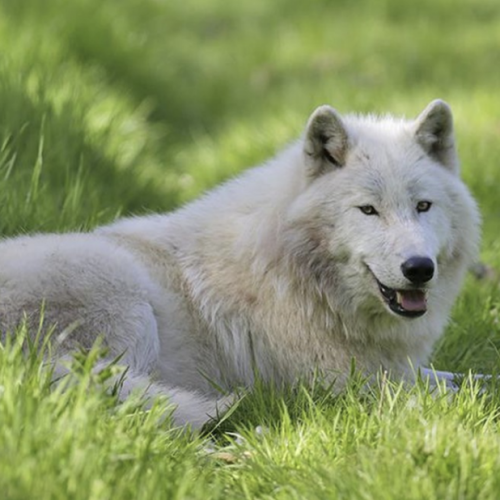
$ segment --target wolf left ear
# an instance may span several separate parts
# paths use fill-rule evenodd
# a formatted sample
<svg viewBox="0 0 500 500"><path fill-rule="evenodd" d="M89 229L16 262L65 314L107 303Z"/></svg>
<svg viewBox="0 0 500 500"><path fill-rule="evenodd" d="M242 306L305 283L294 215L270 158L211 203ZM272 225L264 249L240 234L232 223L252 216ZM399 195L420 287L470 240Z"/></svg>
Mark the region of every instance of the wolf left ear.
<svg viewBox="0 0 500 500"><path fill-rule="evenodd" d="M340 115L331 106L325 105L316 109L310 118L306 128L304 150L306 161L310 174L314 177L320 175L333 168L344 166L348 145L348 136Z"/></svg>
<svg viewBox="0 0 500 500"><path fill-rule="evenodd" d="M418 142L426 152L426 153L451 171L458 172L458 158L455 145L453 126L453 119L451 110L448 104L441 100L435 100L430 103L418 117L415 122L415 135Z"/></svg>

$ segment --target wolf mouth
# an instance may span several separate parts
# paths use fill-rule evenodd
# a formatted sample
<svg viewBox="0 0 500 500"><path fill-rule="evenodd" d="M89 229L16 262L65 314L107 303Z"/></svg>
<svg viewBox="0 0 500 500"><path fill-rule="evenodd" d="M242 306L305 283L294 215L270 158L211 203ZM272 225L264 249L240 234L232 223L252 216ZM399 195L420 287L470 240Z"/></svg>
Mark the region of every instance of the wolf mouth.
<svg viewBox="0 0 500 500"><path fill-rule="evenodd" d="M387 286L380 282L368 266L367 266L370 272L373 276L381 293L382 298L392 312L407 318L416 318L425 314L427 310L427 291L421 288L405 289L394 289Z"/></svg>
<svg viewBox="0 0 500 500"><path fill-rule="evenodd" d="M410 318L414 318L419 317L426 313L427 309L427 291L420 289L415 289L399 290L393 289L382 284L380 281L376 280L382 296L384 300L392 311L399 315Z"/></svg>

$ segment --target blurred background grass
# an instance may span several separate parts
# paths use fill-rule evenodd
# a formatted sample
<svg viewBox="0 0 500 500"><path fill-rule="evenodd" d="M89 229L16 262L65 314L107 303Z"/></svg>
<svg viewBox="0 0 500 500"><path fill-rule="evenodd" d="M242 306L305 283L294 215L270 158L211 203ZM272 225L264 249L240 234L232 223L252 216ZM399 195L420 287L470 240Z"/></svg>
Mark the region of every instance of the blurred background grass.
<svg viewBox="0 0 500 500"><path fill-rule="evenodd" d="M4 236L29 231L87 229L120 215L172 209L246 167L262 161L299 135L312 109L327 102L342 112L394 113L414 117L436 96L447 100L454 110L464 177L480 203L484 218L483 259L500 268L500 210L498 206L500 139L500 5L497 0L348 1L344 0L257 0L233 3L221 0L126 0L118 1L79 0L1 0L0 5L0 231ZM455 314L449 333L435 360L442 365L489 369L497 363L500 334L498 323L498 284L469 281Z"/></svg>

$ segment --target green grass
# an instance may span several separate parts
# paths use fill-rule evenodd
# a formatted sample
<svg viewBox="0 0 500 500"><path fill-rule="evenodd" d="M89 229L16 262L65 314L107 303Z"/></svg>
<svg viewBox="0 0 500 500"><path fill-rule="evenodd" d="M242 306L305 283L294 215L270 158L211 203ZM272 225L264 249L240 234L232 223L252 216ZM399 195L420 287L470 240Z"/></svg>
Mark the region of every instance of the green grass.
<svg viewBox="0 0 500 500"><path fill-rule="evenodd" d="M88 229L121 215L173 209L248 166L261 162L299 134L313 108L328 101L342 112L391 112L414 117L436 96L449 101L454 110L464 177L480 203L484 219L483 261L500 270L500 211L498 207L500 114L498 49L500 42L500 5L497 0L346 1L338 0L229 2L220 0L124 0L120 2L89 0L0 1L0 233L6 236L26 232ZM119 405L90 371L91 358L76 360L73 377L80 382L65 389L53 387L38 355L23 356L17 343L0 348L0 493L4 499L210 498L327 499L499 498L500 492L499 392L494 386L485 395L468 386L455 399L441 394L429 395L425 387L405 388L385 384L367 394L354 385L344 394L336 398L319 386L275 394L257 387L211 435L191 436L174 431L160 419L164 401L145 412L135 400ZM438 369L498 372L500 341L500 295L498 281L477 281L469 277L445 336L436 349L434 361Z"/></svg>

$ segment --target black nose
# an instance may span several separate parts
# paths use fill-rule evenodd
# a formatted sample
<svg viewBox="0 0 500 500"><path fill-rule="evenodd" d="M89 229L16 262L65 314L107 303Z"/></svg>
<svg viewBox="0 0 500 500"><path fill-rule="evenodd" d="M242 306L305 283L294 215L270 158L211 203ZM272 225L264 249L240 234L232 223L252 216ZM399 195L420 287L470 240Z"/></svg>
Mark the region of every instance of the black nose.
<svg viewBox="0 0 500 500"><path fill-rule="evenodd" d="M430 258L426 257L414 256L405 261L401 266L403 274L408 280L415 284L421 284L430 281L434 274L434 263Z"/></svg>

